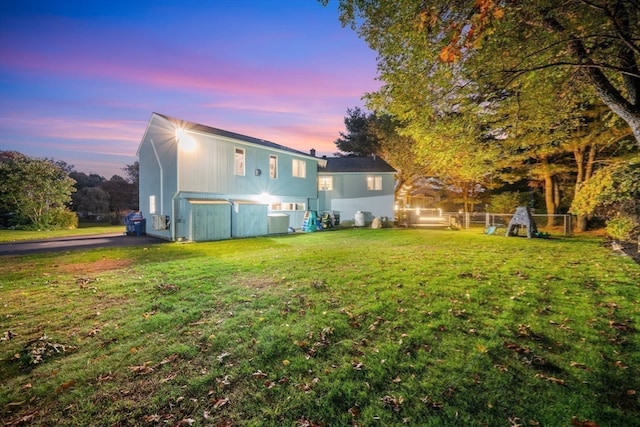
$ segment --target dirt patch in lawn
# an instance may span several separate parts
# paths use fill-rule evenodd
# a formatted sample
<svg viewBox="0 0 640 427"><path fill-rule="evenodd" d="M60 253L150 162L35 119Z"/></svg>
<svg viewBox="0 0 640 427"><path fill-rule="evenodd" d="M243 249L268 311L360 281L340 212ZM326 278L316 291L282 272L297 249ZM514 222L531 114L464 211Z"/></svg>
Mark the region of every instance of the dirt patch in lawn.
<svg viewBox="0 0 640 427"><path fill-rule="evenodd" d="M127 268L133 264L133 260L129 259L104 259L88 263L81 263L57 265L53 266L56 270L62 273L77 274L96 273Z"/></svg>

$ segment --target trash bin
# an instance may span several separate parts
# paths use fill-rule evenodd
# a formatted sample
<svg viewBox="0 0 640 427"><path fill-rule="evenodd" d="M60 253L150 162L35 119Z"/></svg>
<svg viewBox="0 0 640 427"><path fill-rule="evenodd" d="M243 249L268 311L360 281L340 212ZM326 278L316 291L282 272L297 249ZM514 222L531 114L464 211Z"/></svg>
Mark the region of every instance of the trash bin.
<svg viewBox="0 0 640 427"><path fill-rule="evenodd" d="M126 235L131 236L141 236L146 234L146 220L141 213L137 212L132 212L125 217Z"/></svg>
<svg viewBox="0 0 640 427"><path fill-rule="evenodd" d="M141 236L146 234L146 220L147 219L143 218L139 220L133 222L134 228L134 234L137 236Z"/></svg>

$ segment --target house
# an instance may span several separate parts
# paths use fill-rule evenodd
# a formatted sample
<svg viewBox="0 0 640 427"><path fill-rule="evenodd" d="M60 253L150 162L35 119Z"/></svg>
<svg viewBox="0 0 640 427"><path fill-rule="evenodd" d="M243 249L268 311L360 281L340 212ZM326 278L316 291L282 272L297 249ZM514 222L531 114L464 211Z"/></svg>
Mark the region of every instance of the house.
<svg viewBox="0 0 640 427"><path fill-rule="evenodd" d="M321 158L268 141L178 119L153 112L138 149L140 209L147 220L146 230L147 234L173 241L179 240L202 241L285 233L291 228L301 228L306 211L340 210L341 219L353 218L357 210L392 216L393 204L393 187L388 165L380 174L371 169L368 176L363 166L351 172L326 169L334 159ZM334 183L336 190L326 190L327 181ZM366 190L369 174L373 190ZM322 182L323 188L320 199L318 188ZM348 175L361 184L349 182ZM380 166L379 159L370 159L375 162Z"/></svg>
<svg viewBox="0 0 640 427"><path fill-rule="evenodd" d="M329 210L347 214L347 218L359 211L365 213L365 223L369 223L373 217L386 217L390 219L394 219L394 204L395 170L383 160L377 156L359 157L346 156L346 157L327 158L326 164L319 167L318 176L318 197L320 206L325 210Z"/></svg>

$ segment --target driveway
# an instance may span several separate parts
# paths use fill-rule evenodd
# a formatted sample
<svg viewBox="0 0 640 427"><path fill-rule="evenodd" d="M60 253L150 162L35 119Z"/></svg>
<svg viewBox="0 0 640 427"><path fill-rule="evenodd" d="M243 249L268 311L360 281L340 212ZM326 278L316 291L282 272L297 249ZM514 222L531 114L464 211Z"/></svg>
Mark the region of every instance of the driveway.
<svg viewBox="0 0 640 427"><path fill-rule="evenodd" d="M111 247L134 246L156 244L167 242L165 240L145 235L143 236L128 236L122 233L114 233L112 234L106 234L66 237L43 240L20 241L0 244L0 256L9 255L18 255L49 252L55 252L98 248Z"/></svg>

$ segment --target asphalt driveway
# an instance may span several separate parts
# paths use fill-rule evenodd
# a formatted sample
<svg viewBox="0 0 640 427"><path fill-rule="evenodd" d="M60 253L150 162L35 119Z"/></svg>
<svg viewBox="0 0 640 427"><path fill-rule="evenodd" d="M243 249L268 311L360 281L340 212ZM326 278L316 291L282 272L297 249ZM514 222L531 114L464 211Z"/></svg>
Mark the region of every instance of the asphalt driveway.
<svg viewBox="0 0 640 427"><path fill-rule="evenodd" d="M122 233L115 233L111 234L90 235L82 236L66 237L43 240L20 241L0 244L0 256L11 255L18 255L48 252L55 252L98 248L105 247L131 246L157 244L165 242L165 240L145 235L143 236L128 236Z"/></svg>

